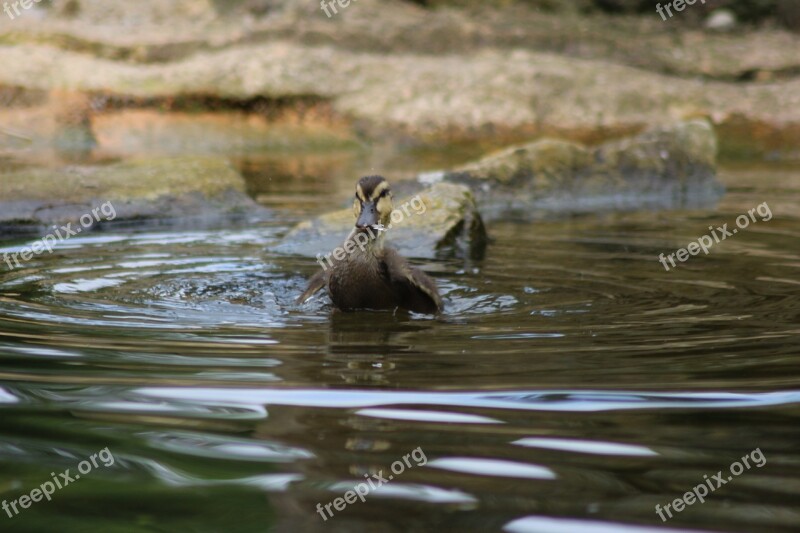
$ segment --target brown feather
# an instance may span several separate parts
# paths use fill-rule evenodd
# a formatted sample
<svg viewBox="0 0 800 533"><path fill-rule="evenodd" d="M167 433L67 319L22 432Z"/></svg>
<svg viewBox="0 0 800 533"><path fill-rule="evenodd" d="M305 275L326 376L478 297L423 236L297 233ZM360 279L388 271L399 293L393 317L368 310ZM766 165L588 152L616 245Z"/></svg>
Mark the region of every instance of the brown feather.
<svg viewBox="0 0 800 533"><path fill-rule="evenodd" d="M327 285L328 272L325 269L315 273L309 281L307 289L304 292L296 301L296 303L303 303L316 293Z"/></svg>
<svg viewBox="0 0 800 533"><path fill-rule="evenodd" d="M394 289L399 302L399 306L416 312L432 314L443 310L443 304L434 281L426 274L417 268L411 267L405 259L395 250L391 248L384 248L383 259L386 265L390 283Z"/></svg>

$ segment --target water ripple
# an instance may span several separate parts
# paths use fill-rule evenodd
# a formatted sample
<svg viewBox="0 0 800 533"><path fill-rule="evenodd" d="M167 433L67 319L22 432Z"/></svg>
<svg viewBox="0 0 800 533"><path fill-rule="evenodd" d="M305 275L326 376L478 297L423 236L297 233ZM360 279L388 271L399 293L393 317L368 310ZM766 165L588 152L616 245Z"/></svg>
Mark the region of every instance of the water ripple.
<svg viewBox="0 0 800 533"><path fill-rule="evenodd" d="M378 392L366 390L312 390L248 389L144 387L131 391L135 394L147 397L205 403L222 402L247 405L292 405L314 407L364 408L368 407L406 405L463 406L519 410L584 412L589 411L686 409L691 408L704 409L715 408L719 409L799 404L800 391L790 391L759 393L727 393L719 392L673 393L586 391L510 391L501 393L469 392L456 393L421 391L397 392Z"/></svg>

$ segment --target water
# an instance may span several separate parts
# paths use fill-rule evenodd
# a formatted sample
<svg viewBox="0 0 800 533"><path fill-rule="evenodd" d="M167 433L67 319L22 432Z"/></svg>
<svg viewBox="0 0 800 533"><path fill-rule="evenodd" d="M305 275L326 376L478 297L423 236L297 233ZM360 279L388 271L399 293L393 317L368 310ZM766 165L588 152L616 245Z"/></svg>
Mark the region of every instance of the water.
<svg viewBox="0 0 800 533"><path fill-rule="evenodd" d="M720 531L796 531L800 525L800 374L798 368L800 301L800 168L772 166L728 169L720 174L729 191L717 208L556 218L532 223L493 222L489 228L493 240L483 260L446 258L421 264L439 282L448 311L439 318L399 313L335 313L323 298L298 307L293 301L317 266L313 259L272 254L269 247L297 220L327 206L326 197L349 198L353 180L271 179L271 165L250 163L251 192L276 211L273 220L256 227L236 225L217 230L121 230L76 238L14 271L0 270L0 498L14 501L67 469L75 476L80 462L107 448L87 474L12 517L0 513L2 531L625 531L620 525ZM676 250L765 201L774 213L667 273L656 257ZM666 505L746 455L751 466L663 524L654 507ZM393 464L400 474L324 520L316 511L372 475L387 479ZM24 243L1 243L2 251L14 250Z"/></svg>

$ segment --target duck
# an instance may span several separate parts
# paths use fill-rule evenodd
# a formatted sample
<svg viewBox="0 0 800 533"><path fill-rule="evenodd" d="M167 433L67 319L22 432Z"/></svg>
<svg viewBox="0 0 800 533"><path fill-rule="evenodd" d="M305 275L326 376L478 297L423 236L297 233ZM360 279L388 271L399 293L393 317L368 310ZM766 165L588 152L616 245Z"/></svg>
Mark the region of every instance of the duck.
<svg viewBox="0 0 800 533"><path fill-rule="evenodd" d="M304 303L321 289L326 289L335 307L342 311L369 310L395 310L399 308L418 313L437 314L443 310L443 303L436 284L431 278L419 269L411 266L397 251L385 244L385 233L391 226L390 222L393 209L391 189L386 179L380 175L363 176L357 183L353 207L356 222L354 227L339 249L327 256L328 265L321 261L324 270L317 272L309 281L308 286L296 303Z"/></svg>

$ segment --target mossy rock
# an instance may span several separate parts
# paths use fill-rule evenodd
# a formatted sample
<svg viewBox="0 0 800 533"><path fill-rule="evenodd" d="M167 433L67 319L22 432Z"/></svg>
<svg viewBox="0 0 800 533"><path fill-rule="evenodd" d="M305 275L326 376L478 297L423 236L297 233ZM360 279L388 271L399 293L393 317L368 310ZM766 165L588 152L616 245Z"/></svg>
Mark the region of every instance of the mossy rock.
<svg viewBox="0 0 800 533"><path fill-rule="evenodd" d="M651 129L639 135L590 147L570 142L547 139L505 149L454 170L421 175L421 181L443 181L467 185L475 192L482 214L492 219L511 215L527 219L612 209L639 209L649 207L675 208L717 201L723 190L715 178L717 142L713 128L707 120L693 120Z"/></svg>
<svg viewBox="0 0 800 533"><path fill-rule="evenodd" d="M225 159L206 157L179 157L175 158L136 159L105 166L72 166L58 169L46 168L17 170L3 175L0 181L0 236L46 233L48 228L54 224L77 223L81 216L110 201L116 214L113 218L113 223L175 220L185 222L191 218L195 223L239 215L252 215L262 212L262 208L246 195L244 178ZM92 227L99 228L111 221L106 220Z"/></svg>
<svg viewBox="0 0 800 533"><path fill-rule="evenodd" d="M387 243L408 257L431 258L441 254L464 254L476 257L482 254L486 244L486 231L481 217L477 210L472 192L467 186L447 183L440 183L407 196L394 198L395 220L387 235ZM342 209L300 223L287 234L275 250L281 252L312 256L319 254L325 255L341 244L354 226L355 219L352 209Z"/></svg>

